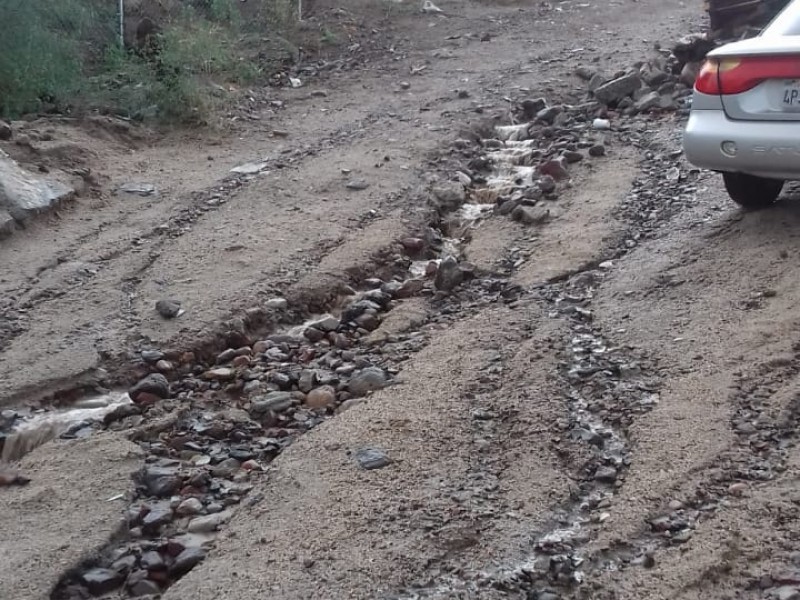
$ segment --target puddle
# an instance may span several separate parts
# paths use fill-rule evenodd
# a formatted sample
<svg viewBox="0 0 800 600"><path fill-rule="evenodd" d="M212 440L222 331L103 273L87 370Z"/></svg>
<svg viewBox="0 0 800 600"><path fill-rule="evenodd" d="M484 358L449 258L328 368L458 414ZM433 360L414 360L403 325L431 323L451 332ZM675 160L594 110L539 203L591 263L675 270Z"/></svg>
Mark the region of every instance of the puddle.
<svg viewBox="0 0 800 600"><path fill-rule="evenodd" d="M99 421L120 406L131 403L131 401L126 392L117 391L108 394L79 401L67 408L55 409L18 416L15 423L6 434L0 455L0 462L9 462L18 460L38 447L60 436L72 432L79 438L82 430L86 430L85 436L91 433L90 422Z"/></svg>

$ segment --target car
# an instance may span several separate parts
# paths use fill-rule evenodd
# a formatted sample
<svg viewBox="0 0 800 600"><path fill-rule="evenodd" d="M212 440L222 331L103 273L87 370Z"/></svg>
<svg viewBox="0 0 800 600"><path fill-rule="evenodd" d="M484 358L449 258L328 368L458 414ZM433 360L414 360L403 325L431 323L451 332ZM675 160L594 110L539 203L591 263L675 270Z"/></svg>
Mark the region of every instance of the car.
<svg viewBox="0 0 800 600"><path fill-rule="evenodd" d="M699 168L721 172L729 197L741 207L751 210L766 208L775 203L786 181L800 180L800 0L793 0L755 37L723 45L709 52L696 80L689 119L683 138L684 153L688 161Z"/></svg>

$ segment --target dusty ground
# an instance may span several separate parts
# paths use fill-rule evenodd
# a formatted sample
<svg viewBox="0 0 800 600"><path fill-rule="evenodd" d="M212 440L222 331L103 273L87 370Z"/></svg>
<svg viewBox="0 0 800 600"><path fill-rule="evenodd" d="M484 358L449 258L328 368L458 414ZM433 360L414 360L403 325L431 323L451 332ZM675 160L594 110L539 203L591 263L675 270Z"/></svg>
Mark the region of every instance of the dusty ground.
<svg viewBox="0 0 800 600"><path fill-rule="evenodd" d="M276 459L217 539L208 559L165 591L165 599L343 598L798 598L798 530L797 376L798 330L795 255L800 212L790 198L769 212L743 215L724 198L716 176L690 173L679 196L647 201L641 190L675 191L663 179L679 145L680 118L653 119L640 134L655 155L643 161L645 148L609 137L607 157L576 169L572 188L558 200L555 220L541 228L527 228L499 215L480 222L463 251L483 273L510 257L523 257L505 283L520 286L513 302L413 299L394 308L372 339L387 340L407 330L420 331L424 344L400 363L394 384L300 438ZM155 138L139 132L51 123L28 124L35 133L52 128L56 142L35 142L41 150L8 149L30 165L64 158L44 147L67 139L88 153L77 161L97 173L96 187L72 205L1 242L0 300L5 318L0 334L0 406L21 406L105 367L113 376L142 348L184 348L237 326L235 320L276 295L292 299L303 314L376 265L375 254L424 220L427 182L454 174L440 153L468 123L509 111L509 96L563 98L584 86L571 73L577 65L595 62L613 72L647 56L656 40L667 44L701 22L699 6L675 0L501 4L441 2L448 17L403 12L375 30L393 51L375 55L358 70L323 75L299 89L272 92L285 108L263 107L253 120L227 131ZM19 466L33 481L30 488L0 488L0 555L25 559L0 561L0 589L16 600L43 598L69 567L92 555L116 529L124 502L110 500L142 460L121 434L109 433L86 441L54 442L25 457ZM587 429L590 414L620 447L615 479L597 484L598 458L577 432ZM383 449L393 462L379 471L356 468L351 452L366 446ZM179 298L187 314L173 321L162 320L152 306L161 298ZM159 192L153 198L112 192L129 181L153 183ZM252 161L267 161L266 173L228 180L230 168ZM572 372L597 360L604 367L588 375ZM568 311L569 297L580 297L584 312ZM364 191L345 188L354 178L370 183ZM657 219L647 215L674 201ZM582 344L606 349L591 356Z"/></svg>

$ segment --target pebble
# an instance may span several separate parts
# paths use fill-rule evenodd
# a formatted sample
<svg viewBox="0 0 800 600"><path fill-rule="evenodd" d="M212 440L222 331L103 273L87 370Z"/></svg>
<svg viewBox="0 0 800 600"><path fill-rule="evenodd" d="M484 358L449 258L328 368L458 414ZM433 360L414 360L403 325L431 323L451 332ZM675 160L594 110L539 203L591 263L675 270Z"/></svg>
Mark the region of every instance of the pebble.
<svg viewBox="0 0 800 600"><path fill-rule="evenodd" d="M195 518L190 521L187 527L187 531L190 533L210 533L216 531L218 527L228 521L232 515L229 511L223 511L217 513Z"/></svg>
<svg viewBox="0 0 800 600"><path fill-rule="evenodd" d="M134 403L146 400L143 395L147 394L158 399L164 399L169 398L170 392L169 387L169 383L165 376L159 373L153 373L142 379L128 391L128 395Z"/></svg>
<svg viewBox="0 0 800 600"><path fill-rule="evenodd" d="M366 470L375 470L383 468L391 464L391 460L383 451L372 448L363 448L356 451L356 459L360 467Z"/></svg>
<svg viewBox="0 0 800 600"><path fill-rule="evenodd" d="M159 595L161 592L160 586L152 580L148 579L146 571L136 571L130 575L126 584L130 596L137 597Z"/></svg>
<svg viewBox="0 0 800 600"><path fill-rule="evenodd" d="M611 124L609 120L605 119L597 118L592 122L592 127L597 130L611 130Z"/></svg>
<svg viewBox="0 0 800 600"><path fill-rule="evenodd" d="M284 298L280 297L276 297L269 300L265 303L265 308L273 310L287 310L289 306L288 300Z"/></svg>
<svg viewBox="0 0 800 600"><path fill-rule="evenodd" d="M609 466L602 466L598 468L595 474L594 479L602 483L613 483L617 480L618 474L617 470L613 467Z"/></svg>
<svg viewBox="0 0 800 600"><path fill-rule="evenodd" d="M256 399L251 402L251 412L258 414L266 413L271 411L276 413L284 411L291 407L294 402L292 395L288 392L272 392L262 398Z"/></svg>
<svg viewBox="0 0 800 600"><path fill-rule="evenodd" d="M362 179L352 180L346 184L346 188L351 190L360 191L367 189L370 185L367 181Z"/></svg>
<svg viewBox="0 0 800 600"><path fill-rule="evenodd" d="M589 148L588 154L592 157L597 158L605 156L606 152L606 147L602 144L595 144Z"/></svg>
<svg viewBox="0 0 800 600"><path fill-rule="evenodd" d="M174 576L181 576L188 572L205 559L207 553L201 548L185 548L176 558L170 570L170 574Z"/></svg>
<svg viewBox="0 0 800 600"><path fill-rule="evenodd" d="M155 350L145 350L140 353L141 358L146 362L151 363L156 363L164 358L164 354L162 352Z"/></svg>
<svg viewBox="0 0 800 600"><path fill-rule="evenodd" d="M203 503L197 498L192 497L184 500L179 504L176 510L176 513L181 516L193 516L199 514L203 511Z"/></svg>
<svg viewBox="0 0 800 600"><path fill-rule="evenodd" d="M355 373L348 384L348 389L353 396L357 397L366 395L371 392L381 389L387 384L387 378L385 372L381 369L377 367L368 367Z"/></svg>
<svg viewBox="0 0 800 600"><path fill-rule="evenodd" d="M434 284L438 290L445 292L451 292L464 282L464 274L459 265L458 261L453 256L448 256L440 264L435 275Z"/></svg>
<svg viewBox="0 0 800 600"><path fill-rule="evenodd" d="M181 303L174 300L160 300L156 302L155 308L160 316L166 319L174 319L182 314Z"/></svg>
<svg viewBox="0 0 800 600"><path fill-rule="evenodd" d="M102 595L110 592L122 585L124 579L122 574L110 569L98 568L94 568L87 571L81 575L81 579L88 589L94 595Z"/></svg>
<svg viewBox="0 0 800 600"><path fill-rule="evenodd" d="M530 207L519 205L511 213L512 219L526 225L541 225L546 223L551 219L551 214L548 209L541 207Z"/></svg>
<svg viewBox="0 0 800 600"><path fill-rule="evenodd" d="M569 174L561 160L551 160L544 163L539 166L539 173L543 175L548 175L552 177L557 181L565 180L569 178Z"/></svg>
<svg viewBox="0 0 800 600"><path fill-rule="evenodd" d="M306 395L305 403L309 408L316 409L324 409L335 406L336 401L336 394L335 389L331 386L325 385L312 390Z"/></svg>

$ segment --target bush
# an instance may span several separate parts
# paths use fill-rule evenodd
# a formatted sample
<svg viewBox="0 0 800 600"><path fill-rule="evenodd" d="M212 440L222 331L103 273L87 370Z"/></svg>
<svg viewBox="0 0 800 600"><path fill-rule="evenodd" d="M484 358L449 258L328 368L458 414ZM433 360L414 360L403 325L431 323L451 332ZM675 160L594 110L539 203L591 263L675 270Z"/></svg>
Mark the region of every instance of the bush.
<svg viewBox="0 0 800 600"><path fill-rule="evenodd" d="M54 105L61 110L82 110L97 109L136 118L154 117L172 121L200 121L217 100L220 89L213 81L250 83L263 73L257 62L264 58L255 49L263 40L265 31L282 33L291 21L290 0L261 0L246 3L250 14L243 17L237 0L174 0L174 9L157 38L158 54L146 57L118 48L116 2L109 0L0 0L0 13L5 32L0 37L0 116L15 117L27 112L41 111L45 105Z"/></svg>

